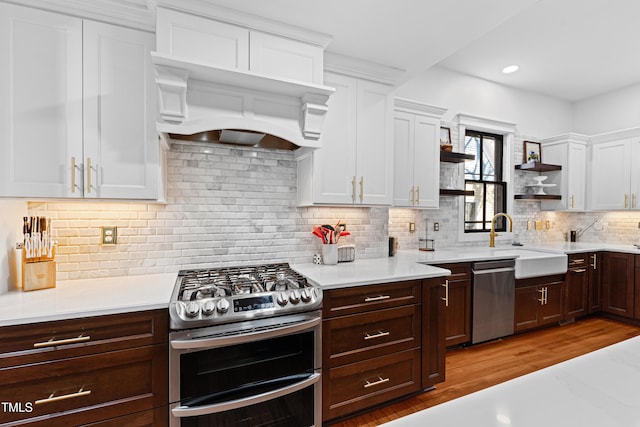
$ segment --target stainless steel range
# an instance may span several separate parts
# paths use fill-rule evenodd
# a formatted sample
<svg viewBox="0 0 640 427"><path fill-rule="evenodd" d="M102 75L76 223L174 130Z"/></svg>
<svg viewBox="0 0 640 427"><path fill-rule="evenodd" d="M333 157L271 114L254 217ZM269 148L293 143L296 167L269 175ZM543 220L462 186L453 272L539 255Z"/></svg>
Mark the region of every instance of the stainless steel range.
<svg viewBox="0 0 640 427"><path fill-rule="evenodd" d="M322 289L309 282L285 263L255 266L179 271L170 306L170 422L172 426L232 425L291 426L321 425L321 321Z"/></svg>

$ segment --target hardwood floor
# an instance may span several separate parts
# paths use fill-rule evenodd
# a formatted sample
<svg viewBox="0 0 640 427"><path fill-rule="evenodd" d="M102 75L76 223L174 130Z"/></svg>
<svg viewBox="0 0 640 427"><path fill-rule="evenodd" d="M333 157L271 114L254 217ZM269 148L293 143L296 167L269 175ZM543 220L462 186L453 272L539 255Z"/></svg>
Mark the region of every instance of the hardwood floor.
<svg viewBox="0 0 640 427"><path fill-rule="evenodd" d="M635 336L640 335L640 327L600 317L592 317L569 324L527 333L469 347L449 350L446 357L446 382L437 385L436 389L365 414L332 425L332 427L363 427L376 426L412 413L474 392L607 346Z"/></svg>

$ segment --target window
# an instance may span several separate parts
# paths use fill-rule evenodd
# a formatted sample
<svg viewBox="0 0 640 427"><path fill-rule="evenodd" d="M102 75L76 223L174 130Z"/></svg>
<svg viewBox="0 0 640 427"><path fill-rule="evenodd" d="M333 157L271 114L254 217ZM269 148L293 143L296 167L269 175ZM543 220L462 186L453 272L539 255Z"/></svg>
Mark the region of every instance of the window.
<svg viewBox="0 0 640 427"><path fill-rule="evenodd" d="M464 233L488 232L491 228L491 221L495 214L501 212L506 212L506 184L503 180L503 136L475 131L467 130L465 134L464 153L475 155L475 160L465 162L465 190L474 192L474 196L465 196L464 211ZM506 219L500 216L496 221L496 231L506 231Z"/></svg>

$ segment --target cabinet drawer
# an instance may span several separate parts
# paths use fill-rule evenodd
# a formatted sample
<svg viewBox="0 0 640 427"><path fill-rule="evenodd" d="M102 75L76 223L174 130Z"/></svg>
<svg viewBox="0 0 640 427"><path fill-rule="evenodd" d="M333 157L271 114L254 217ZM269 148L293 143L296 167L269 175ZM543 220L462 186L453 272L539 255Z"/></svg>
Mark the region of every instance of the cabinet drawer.
<svg viewBox="0 0 640 427"><path fill-rule="evenodd" d="M445 277L450 280L462 280L471 278L471 263L448 263L446 264L437 264L432 266L447 269L451 271L451 275Z"/></svg>
<svg viewBox="0 0 640 427"><path fill-rule="evenodd" d="M587 253L577 253L573 254L569 254L568 257L568 268L581 267L585 267L587 264L589 260L589 254Z"/></svg>
<svg viewBox="0 0 640 427"><path fill-rule="evenodd" d="M329 420L406 395L419 391L420 387L420 349L414 349L368 360L324 371L323 388L323 421Z"/></svg>
<svg viewBox="0 0 640 427"><path fill-rule="evenodd" d="M83 425L82 427L142 427L164 427L168 426L168 407L166 406L153 410L140 412L137 413L111 419Z"/></svg>
<svg viewBox="0 0 640 427"><path fill-rule="evenodd" d="M167 404L167 362L168 348L167 344L155 345L54 361L0 369L0 401L5 402L19 403L31 411L4 411L3 420L21 425L20 421L35 421L29 425L64 426L88 423L152 409Z"/></svg>
<svg viewBox="0 0 640 427"><path fill-rule="evenodd" d="M91 317L33 324L10 326L0 328L0 368L12 366L43 362L60 359L161 343L168 342L168 312L167 309Z"/></svg>
<svg viewBox="0 0 640 427"><path fill-rule="evenodd" d="M404 305L421 303L421 285L419 280L412 280L385 284L367 285L341 289L337 289L325 291L323 297L323 317L327 318Z"/></svg>
<svg viewBox="0 0 640 427"><path fill-rule="evenodd" d="M323 367L332 367L413 348L419 347L421 343L421 305L410 305L371 312L333 318L323 322L323 350L324 354Z"/></svg>

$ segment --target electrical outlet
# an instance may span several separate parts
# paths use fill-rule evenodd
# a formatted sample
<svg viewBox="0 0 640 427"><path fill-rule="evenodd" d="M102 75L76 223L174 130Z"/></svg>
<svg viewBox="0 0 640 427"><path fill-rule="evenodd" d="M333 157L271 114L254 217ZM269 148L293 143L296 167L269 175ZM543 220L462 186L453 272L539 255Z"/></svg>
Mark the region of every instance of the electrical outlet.
<svg viewBox="0 0 640 427"><path fill-rule="evenodd" d="M535 230L542 230L543 227L542 220L536 220L535 223Z"/></svg>
<svg viewBox="0 0 640 427"><path fill-rule="evenodd" d="M414 222L410 222L409 225L409 232L415 232L415 224Z"/></svg>
<svg viewBox="0 0 640 427"><path fill-rule="evenodd" d="M529 220L527 222L527 230L531 230L532 228L532 222L533 221Z"/></svg>
<svg viewBox="0 0 640 427"><path fill-rule="evenodd" d="M115 245L117 242L117 226L102 226L101 229L101 245Z"/></svg>
<svg viewBox="0 0 640 427"><path fill-rule="evenodd" d="M551 224L550 220L546 220L545 224L545 228L546 230L550 230L551 226Z"/></svg>
<svg viewBox="0 0 640 427"><path fill-rule="evenodd" d="M434 222L433 227L434 231L436 231L436 232L440 230L440 226L438 222Z"/></svg>

